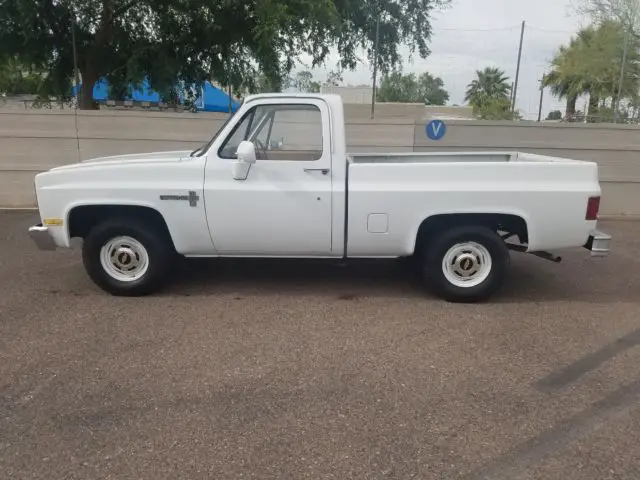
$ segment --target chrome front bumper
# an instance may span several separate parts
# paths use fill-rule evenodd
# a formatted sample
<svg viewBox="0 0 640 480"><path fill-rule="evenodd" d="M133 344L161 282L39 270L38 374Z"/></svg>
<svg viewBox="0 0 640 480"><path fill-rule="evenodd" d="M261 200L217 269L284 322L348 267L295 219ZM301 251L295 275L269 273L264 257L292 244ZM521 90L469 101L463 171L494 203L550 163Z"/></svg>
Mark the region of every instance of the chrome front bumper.
<svg viewBox="0 0 640 480"><path fill-rule="evenodd" d="M29 228L29 235L39 249L44 250L55 250L57 246L54 241L49 232L48 227L39 224L33 226Z"/></svg>
<svg viewBox="0 0 640 480"><path fill-rule="evenodd" d="M611 236L605 233L595 230L590 234L587 242L583 247L591 251L591 257L603 257L608 255L610 251L610 245L612 238Z"/></svg>

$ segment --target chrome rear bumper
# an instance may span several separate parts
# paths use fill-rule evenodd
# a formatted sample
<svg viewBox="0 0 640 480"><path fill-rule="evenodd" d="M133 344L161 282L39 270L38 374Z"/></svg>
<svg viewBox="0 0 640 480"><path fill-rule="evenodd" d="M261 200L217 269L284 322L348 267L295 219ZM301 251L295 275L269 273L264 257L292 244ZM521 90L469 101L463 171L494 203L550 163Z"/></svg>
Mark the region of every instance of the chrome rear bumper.
<svg viewBox="0 0 640 480"><path fill-rule="evenodd" d="M601 257L608 256L610 249L610 245L612 237L606 233L595 230L590 234L587 242L583 247L591 251L591 257Z"/></svg>
<svg viewBox="0 0 640 480"><path fill-rule="evenodd" d="M54 241L49 232L48 227L39 224L30 227L28 231L31 238L36 245L40 250L55 250L57 246Z"/></svg>

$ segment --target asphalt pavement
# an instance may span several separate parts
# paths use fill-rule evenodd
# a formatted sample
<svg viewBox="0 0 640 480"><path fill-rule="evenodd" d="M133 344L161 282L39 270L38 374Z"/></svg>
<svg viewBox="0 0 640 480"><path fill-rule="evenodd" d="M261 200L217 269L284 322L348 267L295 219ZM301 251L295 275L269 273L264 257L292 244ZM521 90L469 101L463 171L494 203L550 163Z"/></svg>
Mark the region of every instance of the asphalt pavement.
<svg viewBox="0 0 640 480"><path fill-rule="evenodd" d="M429 295L397 261L358 262L347 265L297 260L213 260L184 262L168 290L147 298L115 298L101 292L85 275L78 250L39 252L25 233L38 215L30 213L0 214L0 479L306 479L640 479L640 221L601 221L600 228L615 237L610 257L593 260L585 249L568 250L561 265L515 253L508 285L493 301L480 305L451 305Z"/></svg>

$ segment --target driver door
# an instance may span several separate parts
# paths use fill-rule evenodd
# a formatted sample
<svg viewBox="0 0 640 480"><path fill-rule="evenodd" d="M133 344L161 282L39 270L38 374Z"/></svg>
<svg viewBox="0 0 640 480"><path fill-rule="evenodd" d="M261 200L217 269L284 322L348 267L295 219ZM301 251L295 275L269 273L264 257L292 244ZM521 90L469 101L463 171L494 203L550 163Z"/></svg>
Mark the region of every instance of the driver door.
<svg viewBox="0 0 640 480"><path fill-rule="evenodd" d="M287 103L281 103L275 97L249 107L218 148L209 152L206 166L204 190L208 221L216 251L221 255L242 256L331 256L331 193L332 189L330 137L327 106L321 99L287 99ZM256 151L256 163L252 165L245 180L235 180L231 172L238 144L243 140L252 141Z"/></svg>

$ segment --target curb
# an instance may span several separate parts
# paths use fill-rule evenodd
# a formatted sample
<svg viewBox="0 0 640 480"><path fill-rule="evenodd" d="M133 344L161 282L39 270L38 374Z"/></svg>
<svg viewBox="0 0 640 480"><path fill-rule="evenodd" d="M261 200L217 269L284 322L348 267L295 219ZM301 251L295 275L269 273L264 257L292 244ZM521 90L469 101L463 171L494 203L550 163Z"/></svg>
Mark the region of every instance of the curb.
<svg viewBox="0 0 640 480"><path fill-rule="evenodd" d="M0 214L22 213L31 213L38 212L38 208L36 207L0 207Z"/></svg>

